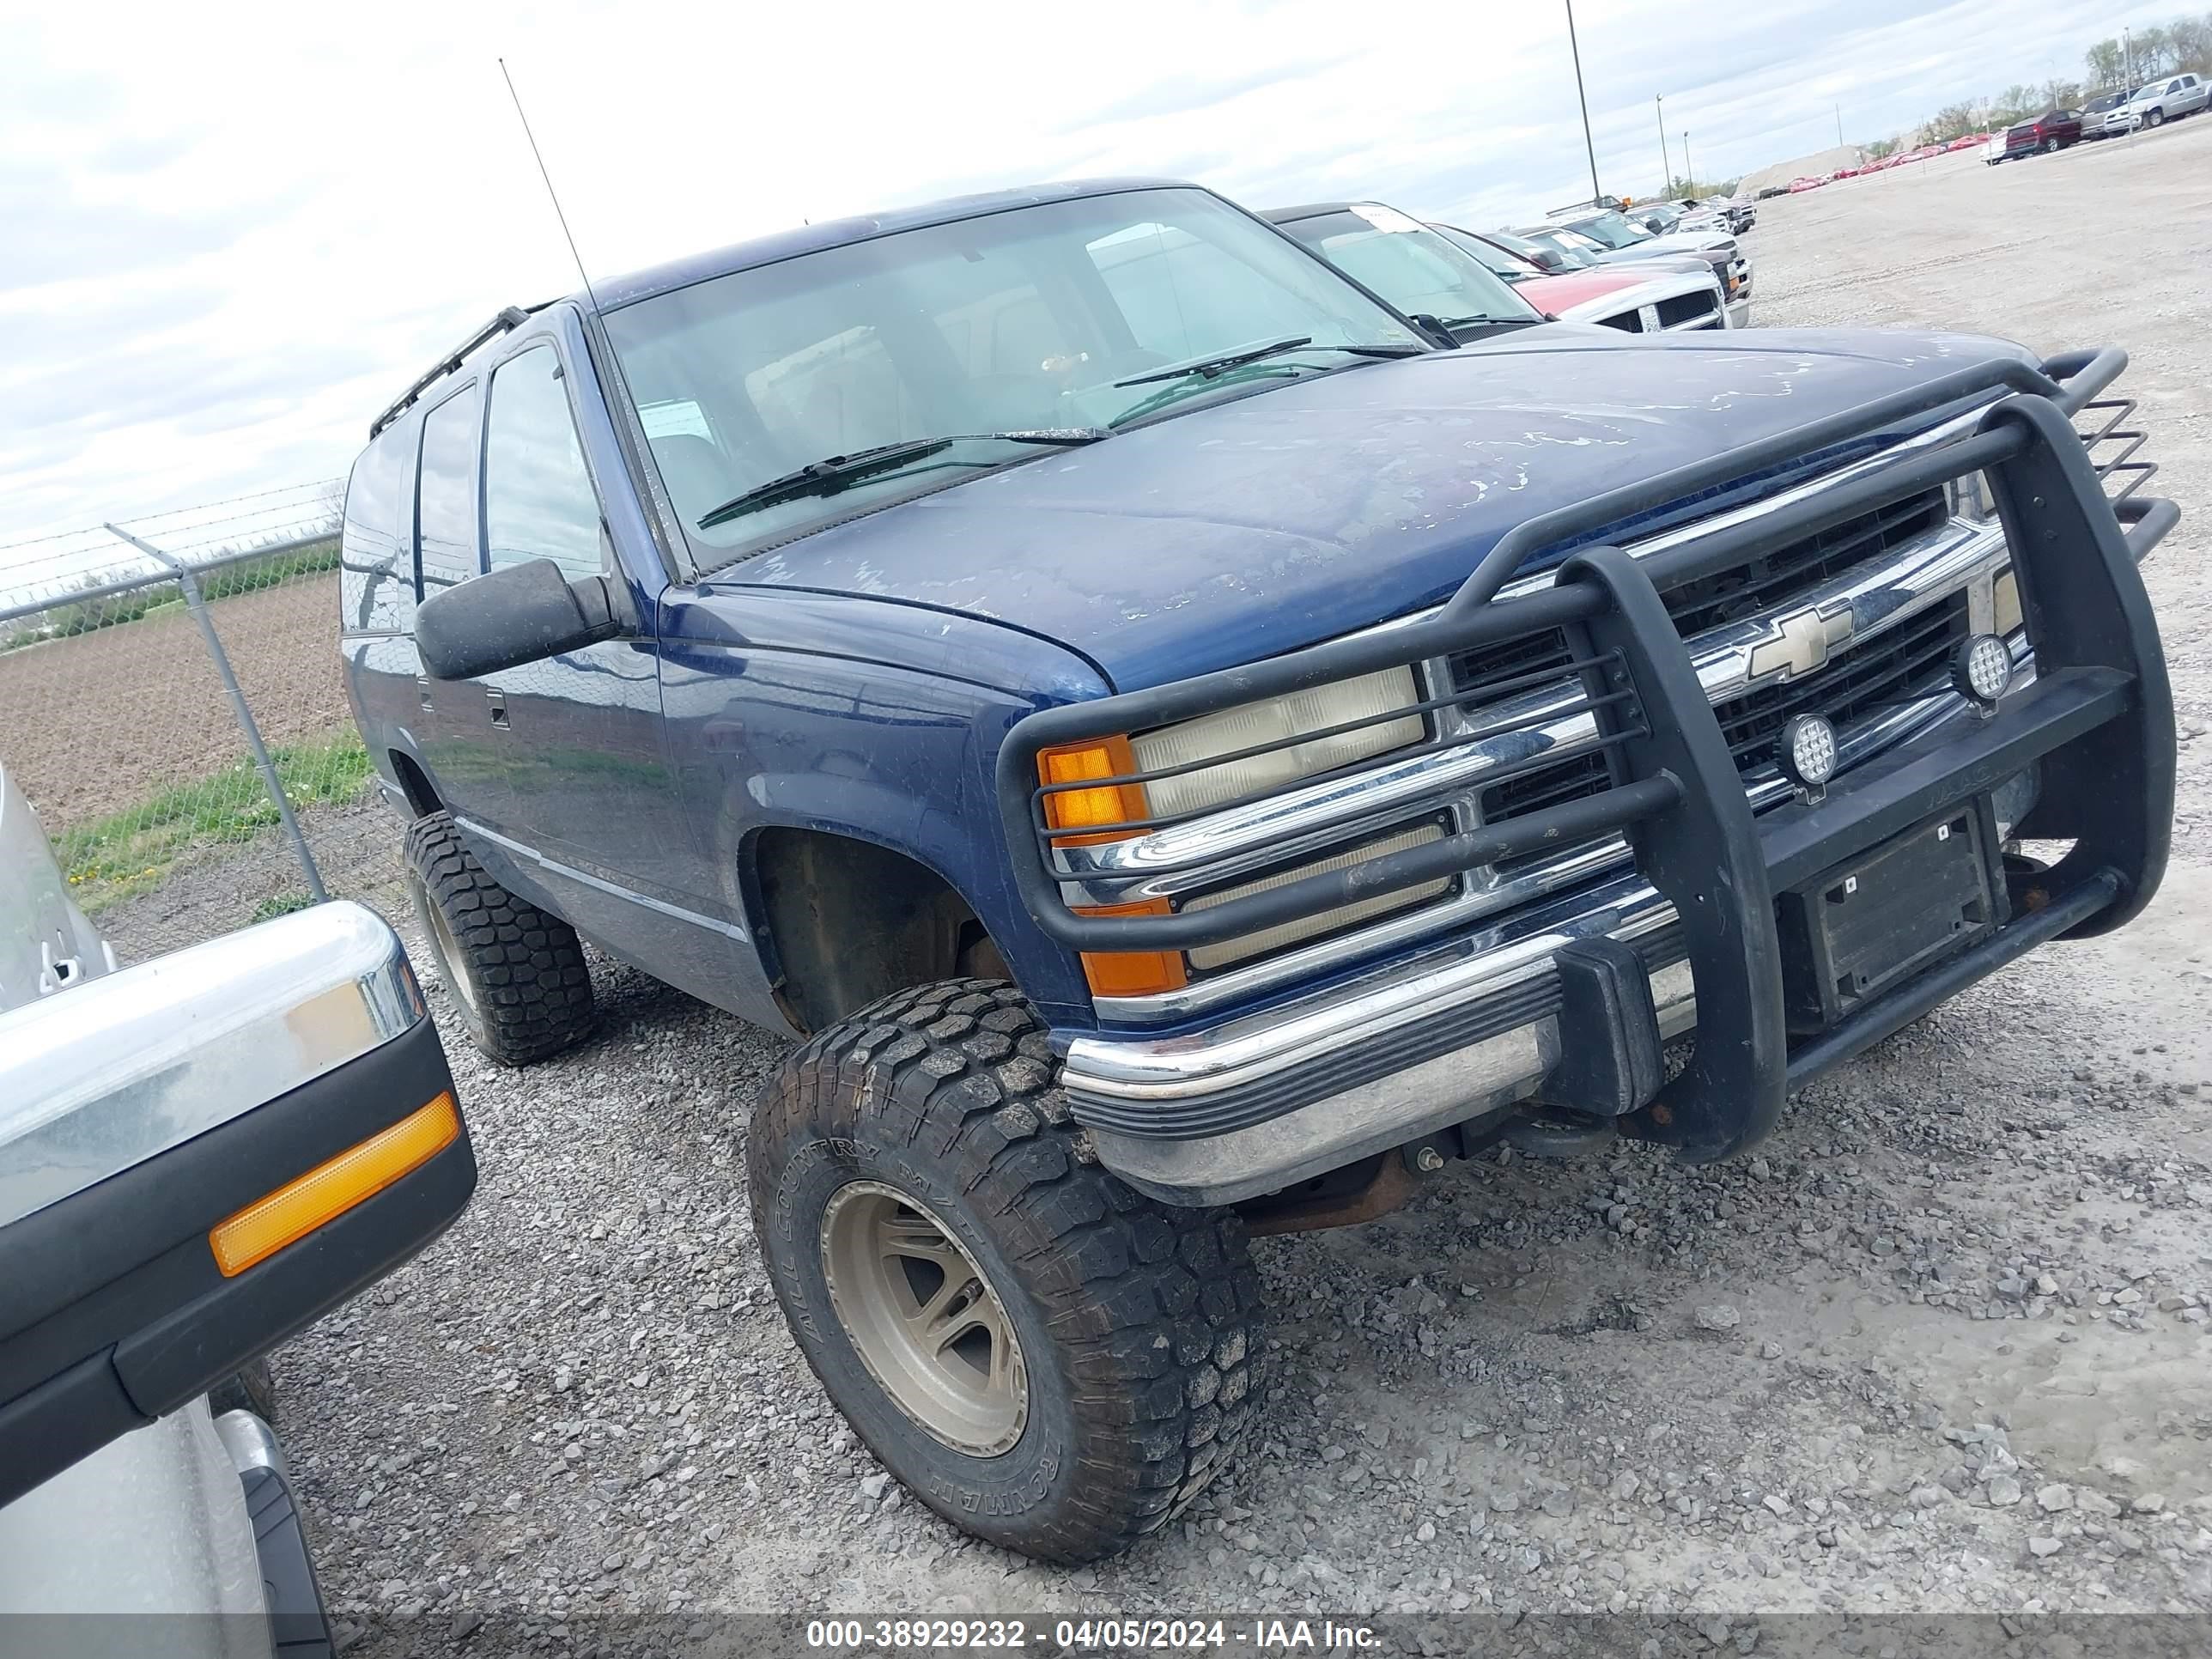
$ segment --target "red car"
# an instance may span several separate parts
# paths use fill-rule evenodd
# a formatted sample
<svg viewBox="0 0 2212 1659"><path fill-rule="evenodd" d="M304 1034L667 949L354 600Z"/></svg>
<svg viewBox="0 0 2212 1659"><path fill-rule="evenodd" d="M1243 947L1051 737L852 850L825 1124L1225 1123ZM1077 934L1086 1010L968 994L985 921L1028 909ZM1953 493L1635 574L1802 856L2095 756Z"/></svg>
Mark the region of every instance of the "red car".
<svg viewBox="0 0 2212 1659"><path fill-rule="evenodd" d="M1436 226L1440 234L1514 287L1515 291L1543 313L1556 317L1589 301L1639 285L1644 279L1618 266L1576 271L1548 272L1536 262L1524 244L1518 246L1449 226Z"/></svg>
<svg viewBox="0 0 2212 1659"><path fill-rule="evenodd" d="M2018 159L2039 152L2051 153L2081 141L2082 124L2079 112L2070 109L2054 109L2030 120L2014 124L2005 131L2002 160Z"/></svg>

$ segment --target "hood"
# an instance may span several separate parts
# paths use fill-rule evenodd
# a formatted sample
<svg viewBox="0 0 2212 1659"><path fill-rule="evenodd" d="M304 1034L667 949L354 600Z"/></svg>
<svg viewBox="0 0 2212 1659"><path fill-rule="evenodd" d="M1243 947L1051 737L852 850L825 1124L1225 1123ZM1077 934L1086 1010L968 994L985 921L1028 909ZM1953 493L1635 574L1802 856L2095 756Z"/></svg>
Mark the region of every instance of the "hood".
<svg viewBox="0 0 2212 1659"><path fill-rule="evenodd" d="M1526 279L1514 284L1515 290L1543 311L1559 314L1574 307L1642 285L1646 279L1642 274L1598 270Z"/></svg>
<svg viewBox="0 0 2212 1659"><path fill-rule="evenodd" d="M1078 449L1054 453L809 535L715 574L712 587L765 586L864 595L991 619L1059 641L1091 659L1117 690L1133 690L1288 651L1437 603L1455 589L1493 544L1521 521L1997 356L2027 357L2021 347L1978 337L1840 331L1621 337L1616 331L1563 324L1532 326L1473 347L1363 365L1194 410ZM1785 474L1638 520L1638 532L1783 484Z"/></svg>
<svg viewBox="0 0 2212 1659"><path fill-rule="evenodd" d="M1601 264L1645 259L1660 257L1691 255L1708 258L1717 252L1735 253L1735 240L1724 233L1697 232L1660 235L1624 249L1610 250L1598 257Z"/></svg>

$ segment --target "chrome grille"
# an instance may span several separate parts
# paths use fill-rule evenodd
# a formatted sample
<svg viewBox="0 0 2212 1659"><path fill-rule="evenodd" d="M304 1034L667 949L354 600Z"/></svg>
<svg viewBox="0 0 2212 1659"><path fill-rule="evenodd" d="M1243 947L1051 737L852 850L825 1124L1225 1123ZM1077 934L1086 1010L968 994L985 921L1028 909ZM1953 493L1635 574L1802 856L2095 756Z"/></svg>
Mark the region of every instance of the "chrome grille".
<svg viewBox="0 0 2212 1659"><path fill-rule="evenodd" d="M1836 656L1821 670L1760 687L1716 706L1716 714L1739 770L1748 775L1771 763L1772 738L1793 714L1817 712L1844 726L1887 704L1924 695L1944 682L1950 646L1969 631L1967 592L1961 589L1900 627ZM1674 587L1664 594L1670 615L1685 638L1773 608L1941 524L1948 514L1943 495L1938 489L1894 502L1721 574ZM1608 784L1604 756L1585 753L1499 784L1479 795L1479 810L1484 822L1497 823L1596 793ZM1462 708L1487 701L1490 687L1504 678L1569 660L1567 641L1557 631L1537 641L1518 641L1506 651L1463 653L1449 661L1452 689L1467 694Z"/></svg>
<svg viewBox="0 0 2212 1659"><path fill-rule="evenodd" d="M1947 515L1942 490L1934 489L1891 504L1768 554L1726 573L1674 587L1664 593L1670 615L1686 639L1728 622L1770 610L1867 560L1938 526ZM1571 659L1565 636L1555 630L1495 647L1455 654L1446 665L1451 690L1462 694L1462 708L1487 701L1498 682L1540 669L1561 666Z"/></svg>
<svg viewBox="0 0 2212 1659"><path fill-rule="evenodd" d="M1660 300L1655 307L1662 327L1667 329L1701 325L1712 327L1718 320L1716 297L1711 290L1685 294Z"/></svg>

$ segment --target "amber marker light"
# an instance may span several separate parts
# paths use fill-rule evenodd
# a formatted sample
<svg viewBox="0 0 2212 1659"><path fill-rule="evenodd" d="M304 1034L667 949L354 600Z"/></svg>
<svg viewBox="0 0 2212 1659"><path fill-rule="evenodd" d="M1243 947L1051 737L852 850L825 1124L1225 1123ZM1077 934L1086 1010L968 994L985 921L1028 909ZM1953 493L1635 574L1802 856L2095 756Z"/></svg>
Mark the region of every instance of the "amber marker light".
<svg viewBox="0 0 2212 1659"><path fill-rule="evenodd" d="M1185 960L1180 952L1151 952L1080 953L1086 979L1094 995L1117 997L1146 995L1182 988L1188 980ZM1160 916L1174 914L1169 902L1164 898L1131 904L1106 907L1074 907L1076 915L1090 917Z"/></svg>
<svg viewBox="0 0 2212 1659"><path fill-rule="evenodd" d="M450 1092L442 1092L422 1108L231 1215L211 1230L208 1237L217 1267L226 1278L236 1276L414 1172L459 1137L460 1118Z"/></svg>
<svg viewBox="0 0 2212 1659"><path fill-rule="evenodd" d="M1125 784L1057 791L1042 795L1046 820L1057 844L1080 845L1118 839L1132 832L1109 829L1103 833L1081 834L1097 826L1111 826L1143 819L1149 814L1142 785ZM1116 736L1083 744L1042 750L1036 757L1040 779L1045 785L1066 785L1127 775L1138 769L1128 738Z"/></svg>
<svg viewBox="0 0 2212 1659"><path fill-rule="evenodd" d="M1102 784L1099 787L1062 790L1043 795L1045 818L1056 846L1081 846L1111 842L1140 832L1106 828L1141 820L1150 814L1146 793L1141 784ZM1152 994L1182 987L1187 981L1186 964L1181 952L1081 952L1085 977L1094 995L1119 997ZM1128 738L1114 737L1041 750L1036 759L1041 781L1047 785L1066 785L1128 775L1139 769ZM1076 914L1089 917L1158 916L1174 913L1165 898L1131 904L1101 907L1074 907Z"/></svg>

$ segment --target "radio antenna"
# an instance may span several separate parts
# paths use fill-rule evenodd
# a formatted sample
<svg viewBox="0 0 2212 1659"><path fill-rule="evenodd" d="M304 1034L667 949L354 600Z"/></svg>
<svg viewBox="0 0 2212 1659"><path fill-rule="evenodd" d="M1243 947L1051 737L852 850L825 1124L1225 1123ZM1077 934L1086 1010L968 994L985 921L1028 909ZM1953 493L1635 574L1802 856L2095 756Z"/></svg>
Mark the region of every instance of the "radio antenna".
<svg viewBox="0 0 2212 1659"><path fill-rule="evenodd" d="M553 207L594 312L599 311L599 302L547 168L503 57L496 59Z"/></svg>

